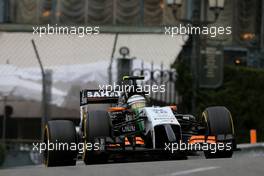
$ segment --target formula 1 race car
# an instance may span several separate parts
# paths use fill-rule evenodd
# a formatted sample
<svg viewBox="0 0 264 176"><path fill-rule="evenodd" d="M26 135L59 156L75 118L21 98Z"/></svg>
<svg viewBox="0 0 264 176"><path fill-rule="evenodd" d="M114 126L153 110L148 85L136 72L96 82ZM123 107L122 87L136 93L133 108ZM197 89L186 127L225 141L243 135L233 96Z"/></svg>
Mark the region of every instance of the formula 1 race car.
<svg viewBox="0 0 264 176"><path fill-rule="evenodd" d="M169 106L161 107L148 105L148 99L145 92L129 91L124 92L103 90L82 90L80 93L80 125L77 131L73 122L66 120L54 120L47 123L44 134L44 142L48 145L52 142L58 144L62 144L65 146L73 146L75 143L75 147L56 150L53 146L53 150L46 149L44 152L44 163L48 166L56 166L75 165L80 152L76 146L80 145L85 146L81 152L83 160L85 164L101 163L107 162L110 156L117 156L127 153L132 153L133 155L138 152L146 154L155 154L171 158L185 158L189 153L190 148L188 147L183 150L176 149L175 146L196 146L202 147L206 144L222 144L221 147L203 149L206 158L225 158L232 157L233 151L236 147L235 145L234 128L231 114L227 108L219 106L206 108L200 118L195 118L193 115L177 113L177 106ZM107 104L111 104L108 110L92 111L87 111L88 104ZM123 78L133 86L137 86L137 80L141 80L145 77L135 76L127 76Z"/></svg>

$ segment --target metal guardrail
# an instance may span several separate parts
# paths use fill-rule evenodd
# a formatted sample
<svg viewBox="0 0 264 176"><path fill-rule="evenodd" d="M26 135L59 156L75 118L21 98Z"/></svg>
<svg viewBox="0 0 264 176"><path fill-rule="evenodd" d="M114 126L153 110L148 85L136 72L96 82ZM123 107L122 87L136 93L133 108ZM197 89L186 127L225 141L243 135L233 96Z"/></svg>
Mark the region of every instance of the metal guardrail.
<svg viewBox="0 0 264 176"><path fill-rule="evenodd" d="M252 144L248 143L246 144L238 144L237 147L243 150L244 149L250 149L259 148L263 148L264 150L264 141L263 143L258 143Z"/></svg>

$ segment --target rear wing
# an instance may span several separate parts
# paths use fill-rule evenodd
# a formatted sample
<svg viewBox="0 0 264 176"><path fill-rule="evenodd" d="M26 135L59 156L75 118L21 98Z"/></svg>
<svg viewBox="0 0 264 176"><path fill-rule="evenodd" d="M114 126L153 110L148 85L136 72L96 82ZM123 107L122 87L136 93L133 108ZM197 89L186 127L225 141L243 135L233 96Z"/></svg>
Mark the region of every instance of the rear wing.
<svg viewBox="0 0 264 176"><path fill-rule="evenodd" d="M110 104L117 103L119 98L121 94L121 92L120 91L116 91L100 90L91 90L85 89L80 91L80 106L82 106L90 104Z"/></svg>

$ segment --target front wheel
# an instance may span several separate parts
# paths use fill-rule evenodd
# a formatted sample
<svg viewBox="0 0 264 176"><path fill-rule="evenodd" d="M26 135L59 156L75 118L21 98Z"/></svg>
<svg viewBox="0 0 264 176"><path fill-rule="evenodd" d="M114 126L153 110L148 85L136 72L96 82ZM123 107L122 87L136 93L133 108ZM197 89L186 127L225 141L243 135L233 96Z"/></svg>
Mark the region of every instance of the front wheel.
<svg viewBox="0 0 264 176"><path fill-rule="evenodd" d="M75 127L73 123L73 122L66 120L52 120L54 121L49 121L45 127L44 136L44 141L46 148L44 152L44 163L47 167L56 166L65 166L76 165L77 151L78 150L73 150L71 149L71 145L73 145L77 143L77 137Z"/></svg>
<svg viewBox="0 0 264 176"><path fill-rule="evenodd" d="M216 107L210 107L206 108L204 112L202 114L202 122L206 128L205 135L210 136L216 136L217 142L224 144L226 146L219 148L221 147L216 146L216 150L215 148L213 152L211 149L204 152L206 158L228 158L232 157L233 152L235 143L234 140L234 127L232 117L230 111L225 107L218 106Z"/></svg>

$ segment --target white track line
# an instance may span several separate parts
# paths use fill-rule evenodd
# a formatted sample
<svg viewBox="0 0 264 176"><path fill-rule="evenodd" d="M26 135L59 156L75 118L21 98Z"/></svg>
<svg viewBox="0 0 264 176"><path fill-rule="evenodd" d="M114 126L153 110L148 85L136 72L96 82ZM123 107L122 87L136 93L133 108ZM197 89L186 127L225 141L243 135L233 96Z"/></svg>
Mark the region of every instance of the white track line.
<svg viewBox="0 0 264 176"><path fill-rule="evenodd" d="M180 171L176 172L163 175L159 175L162 176L172 176L185 175L193 173L206 171L211 170L217 169L221 167L217 167L213 166L211 167L204 167L193 169L182 171Z"/></svg>

